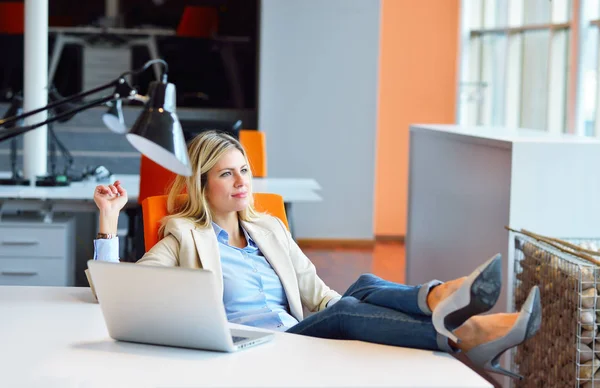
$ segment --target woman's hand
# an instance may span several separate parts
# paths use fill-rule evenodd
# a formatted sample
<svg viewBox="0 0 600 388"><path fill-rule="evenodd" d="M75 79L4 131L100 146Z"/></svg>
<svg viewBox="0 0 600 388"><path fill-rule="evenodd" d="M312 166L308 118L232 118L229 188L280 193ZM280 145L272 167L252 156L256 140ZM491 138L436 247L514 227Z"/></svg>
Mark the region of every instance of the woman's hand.
<svg viewBox="0 0 600 388"><path fill-rule="evenodd" d="M124 207L128 200L127 191L121 186L120 181L116 180L113 185L97 185L94 194L94 200L101 213L107 214L114 213L118 213Z"/></svg>
<svg viewBox="0 0 600 388"><path fill-rule="evenodd" d="M119 181L115 181L113 185L98 185L95 190L94 195L94 200L99 210L99 232L107 234L116 234L117 230L119 212L124 207L128 200L127 191L121 186Z"/></svg>

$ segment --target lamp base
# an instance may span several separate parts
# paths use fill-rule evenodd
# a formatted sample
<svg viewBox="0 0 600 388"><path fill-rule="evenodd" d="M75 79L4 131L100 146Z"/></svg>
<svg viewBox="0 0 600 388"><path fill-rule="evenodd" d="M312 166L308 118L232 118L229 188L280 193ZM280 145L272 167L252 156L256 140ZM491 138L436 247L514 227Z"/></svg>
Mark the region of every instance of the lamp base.
<svg viewBox="0 0 600 388"><path fill-rule="evenodd" d="M49 176L39 177L36 181L36 186L43 187L49 187L68 186L70 185L70 181L68 177L64 175L57 175L53 176Z"/></svg>
<svg viewBox="0 0 600 388"><path fill-rule="evenodd" d="M14 178L8 178L0 179L0 185L14 186L18 185L23 186L29 186L30 182L29 180L22 178L16 178L12 177Z"/></svg>

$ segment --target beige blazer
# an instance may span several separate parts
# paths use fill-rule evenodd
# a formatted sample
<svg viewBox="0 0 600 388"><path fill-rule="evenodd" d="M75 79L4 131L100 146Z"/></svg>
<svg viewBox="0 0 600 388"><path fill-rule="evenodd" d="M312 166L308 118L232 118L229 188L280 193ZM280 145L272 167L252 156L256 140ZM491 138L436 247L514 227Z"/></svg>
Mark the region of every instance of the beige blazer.
<svg viewBox="0 0 600 388"><path fill-rule="evenodd" d="M315 267L300 249L283 224L278 218L270 216L262 216L257 221L251 222L242 221L242 225L257 245L264 256L279 276L288 300L291 315L299 321L303 319L303 305L311 312L323 310L332 298L341 297L338 293L332 290L317 276ZM170 219L165 228L165 236L138 261L139 264L167 266L179 266L187 268L201 268L213 271L217 276L222 299L223 285L219 246L213 228L201 228L189 220L183 219Z"/></svg>

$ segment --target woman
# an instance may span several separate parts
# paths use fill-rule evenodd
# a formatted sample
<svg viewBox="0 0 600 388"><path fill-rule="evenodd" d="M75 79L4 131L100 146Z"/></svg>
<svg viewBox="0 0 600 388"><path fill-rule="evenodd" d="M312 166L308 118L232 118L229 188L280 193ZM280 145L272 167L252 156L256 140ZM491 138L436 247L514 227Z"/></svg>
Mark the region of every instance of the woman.
<svg viewBox="0 0 600 388"><path fill-rule="evenodd" d="M177 176L169 195L168 206L170 215L164 219L160 232L163 238L137 262L143 264L211 269L222 281L224 306L229 321L238 323L311 336L335 339L351 339L391 345L453 352L462 350L473 363L488 370L514 377L519 376L498 367L498 359L503 352L533 336L540 328L541 314L539 291L534 286L520 313L479 316L493 307L499 297L501 285L501 261L498 255L484 263L469 276L443 283L435 280L421 286L407 286L386 281L370 274L362 275L342 296L325 285L316 273L315 267L299 248L279 219L254 210L249 164L244 150L238 141L224 133L209 131L201 134L190 142L189 150L193 173L191 177ZM117 180L113 185L95 187L94 199L100 211L99 237L95 241L95 260L118 261L118 241L115 237L119 212L127 201L127 193ZM186 190L189 199L181 204L176 204L177 195ZM303 320L302 307L316 313Z"/></svg>

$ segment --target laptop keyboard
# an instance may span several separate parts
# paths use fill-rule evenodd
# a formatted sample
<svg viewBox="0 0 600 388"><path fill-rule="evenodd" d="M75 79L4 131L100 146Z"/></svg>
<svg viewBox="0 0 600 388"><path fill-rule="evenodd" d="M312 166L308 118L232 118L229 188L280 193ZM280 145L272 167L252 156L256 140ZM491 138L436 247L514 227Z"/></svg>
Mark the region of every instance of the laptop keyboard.
<svg viewBox="0 0 600 388"><path fill-rule="evenodd" d="M235 336L232 335L233 344L234 343L236 343L249 339L249 337L245 337Z"/></svg>

